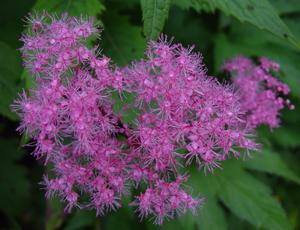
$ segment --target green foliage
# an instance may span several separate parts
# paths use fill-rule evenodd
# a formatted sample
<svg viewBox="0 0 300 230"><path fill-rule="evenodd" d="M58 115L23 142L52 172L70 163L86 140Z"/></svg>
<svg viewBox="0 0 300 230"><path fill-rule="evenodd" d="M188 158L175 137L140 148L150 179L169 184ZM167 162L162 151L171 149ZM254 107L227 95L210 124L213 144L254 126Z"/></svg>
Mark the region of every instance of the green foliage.
<svg viewBox="0 0 300 230"><path fill-rule="evenodd" d="M299 42L280 18L278 14L271 4L266 0L187 0L189 3L186 5L194 8L198 11L204 10L207 11L213 11L217 9L220 10L227 15L233 16L234 17L242 22L248 22L256 26L261 29L267 30L277 36L288 41L292 44L300 49L300 44Z"/></svg>
<svg viewBox="0 0 300 230"><path fill-rule="evenodd" d="M270 187L259 180L249 173L246 169L248 168L265 171L272 173L294 180L298 183L298 178L278 157L277 160L272 159L268 164L267 169L260 169L263 167L255 166L252 168L250 164L246 164L242 161L233 159L224 163L222 169L215 170L214 174L204 175L197 170L193 170L189 183L195 194L199 194L206 197L206 201L200 210L198 216L194 217L190 214L184 216L163 226L163 229L184 229L188 230L199 229L229 229L225 211L220 204L220 202L228 208L235 215L240 218L249 222L258 228L269 229L281 229L283 230L292 229L285 212L276 198L272 196ZM273 172L276 166L279 172ZM264 163L268 163L263 158ZM273 161L274 166L271 165Z"/></svg>
<svg viewBox="0 0 300 230"><path fill-rule="evenodd" d="M9 106L13 101L16 97L18 92L20 91L22 86L20 78L21 70L22 72L21 60L19 56L19 53L4 43L0 41L0 91L1 95L0 106L0 114L9 118L16 121L17 117L16 114L11 112Z"/></svg>
<svg viewBox="0 0 300 230"><path fill-rule="evenodd" d="M160 33L163 28L166 18L167 19L171 2L171 0L141 0L141 4L143 13L144 28L144 32L148 40L149 39L157 39Z"/></svg>
<svg viewBox="0 0 300 230"><path fill-rule="evenodd" d="M225 213L222 208L218 199L218 191L220 190L220 186L218 181L216 175L212 174L205 175L201 175L198 170L194 170L190 179L190 183L191 187L195 188L196 192L202 196L206 197L205 203L198 213L199 217L192 219L198 227L200 229L224 230L228 229L228 226Z"/></svg>
<svg viewBox="0 0 300 230"><path fill-rule="evenodd" d="M279 143L283 146L290 147L296 147L300 145L300 138L299 127L295 126L297 127L280 127L278 130L274 131L274 135L271 137L275 142Z"/></svg>
<svg viewBox="0 0 300 230"><path fill-rule="evenodd" d="M105 8L103 4L98 0L79 0L81 1L75 0L50 0L52 1L44 0L37 0L36 4L34 5L33 10L39 11L43 11L46 10L49 12L53 12L59 14L66 12L70 15L75 16L97 16L97 15L102 13L102 12Z"/></svg>
<svg viewBox="0 0 300 230"><path fill-rule="evenodd" d="M187 46L193 44L197 44L196 49L201 51L202 53L207 50L212 42L210 38L212 35L210 30L209 25L207 25L203 19L196 14L191 15L189 11L185 11L181 10L177 7L171 7L168 20L167 21L164 28L164 33L174 37L175 42L179 42Z"/></svg>
<svg viewBox="0 0 300 230"><path fill-rule="evenodd" d="M273 36L250 25L244 24L234 21L232 29L229 34L224 34L220 33L215 39L215 68L219 68L224 62L224 61L237 55L245 55L257 57L260 56L266 56L278 62L281 66L282 73L281 76L284 81L291 87L291 92L295 97L300 97L300 90L298 86L300 84L300 80L299 76L300 66L296 64L300 61L299 53L286 45L281 43ZM251 35L255 34L255 36Z"/></svg>
<svg viewBox="0 0 300 230"><path fill-rule="evenodd" d="M199 220L197 217L197 222L200 230L201 229L222 230L224 230L228 229L228 224L226 220L226 217L223 210L218 201L215 197L209 197L208 199L200 211L199 216Z"/></svg>
<svg viewBox="0 0 300 230"><path fill-rule="evenodd" d="M61 202L59 198L58 197L54 197L53 199L47 201L46 206L46 230L54 230L59 228L63 223L63 207Z"/></svg>
<svg viewBox="0 0 300 230"><path fill-rule="evenodd" d="M299 116L300 98L300 70L299 39L300 5L299 0L140 0L123 1L119 0L52 0L40 0L21 3L15 0L1 3L0 74L0 128L2 156L0 163L0 217L5 219L6 229L41 229L45 227L49 229L149 229L219 230L232 229L296 229L300 227L300 185L299 155L300 145L300 120ZM191 189L193 194L206 197L206 200L195 217L190 213L165 224L161 227L154 226L151 222L139 222L132 208L128 208L128 200L123 203L121 210L96 219L94 212L78 210L69 215L64 214L62 204L56 199L52 201L45 201L41 187L38 183L41 179L41 166L29 156L30 150L26 148L27 160L20 150L15 131L17 116L10 111L9 106L23 87L31 88L34 84L28 73L22 68L20 54L16 49L21 45L18 39L22 30L21 19L33 4L33 11L46 11L58 14L65 12L75 16L92 16L103 25L104 30L100 41L93 40L94 44L99 44L104 54L110 57L114 63L123 66L134 60L142 58L145 50L146 40L157 39L161 32L186 45L196 44L196 49L202 52L210 74L220 75L220 80L224 80L224 75L220 74L219 68L227 59L241 54L253 57L267 56L281 64L280 78L292 88L292 103L296 104L296 111L283 111L281 128L271 130L261 127L258 132L258 141L264 144L260 153L252 153L252 159L240 160L232 159L224 164L212 174L206 175L192 168L187 189ZM135 96L127 92L113 93L114 109L127 124L133 125L139 111L132 109ZM24 134L22 143L31 143Z"/></svg>
<svg viewBox="0 0 300 230"><path fill-rule="evenodd" d="M271 173L275 175L281 176L287 179L295 182L299 184L300 184L300 180L299 176L294 173L288 166L281 157L280 155L266 148L264 148L260 153L256 154L250 159L244 163L247 168L260 171L262 172Z"/></svg>
<svg viewBox="0 0 300 230"><path fill-rule="evenodd" d="M120 116L121 116L122 121L123 121L128 124L134 125L134 121L135 121L139 114L139 111L140 110L132 108L134 107L135 95L131 93L125 91L120 94L119 92L113 92L112 94L112 98L114 102L113 108L114 112Z"/></svg>
<svg viewBox="0 0 300 230"><path fill-rule="evenodd" d="M53 13L57 15L61 15L63 13L68 13L68 15L75 16L79 16L84 18L88 16L89 17L93 17L97 19L95 22L100 25L102 25L102 21L96 16L99 16L105 9L104 5L101 2L101 0L50 0L52 1L44 0L37 0L37 1L32 10L32 11L37 12L42 12L46 10L47 10L47 12ZM93 42L97 39L94 37L92 37L88 39L87 43L89 47L92 47Z"/></svg>
<svg viewBox="0 0 300 230"><path fill-rule="evenodd" d="M77 211L70 219L67 224L64 230L79 230L83 228L91 225L94 224L95 220L95 213L90 211Z"/></svg>
<svg viewBox="0 0 300 230"><path fill-rule="evenodd" d="M275 229L280 229L284 230L291 229L289 222L284 211L276 199L271 196L270 188L242 169L241 165L233 161L229 161L224 164L224 170L217 177L220 184L220 188L219 195L223 203L237 216L248 221L258 228Z"/></svg>
<svg viewBox="0 0 300 230"><path fill-rule="evenodd" d="M25 211L24 209L26 206L27 200L29 196L29 183L26 176L26 168L18 163L22 157L22 153L19 149L18 141L15 139L0 139L1 153L0 178L0 209L8 215L11 216L15 216Z"/></svg>
<svg viewBox="0 0 300 230"><path fill-rule="evenodd" d="M23 18L29 11L35 0L28 0L24 1L1 1L0 13L1 17L0 24L0 40L8 45L14 49L20 48L21 44L21 43L18 39L22 30L23 30L24 23Z"/></svg>
<svg viewBox="0 0 300 230"><path fill-rule="evenodd" d="M121 15L116 12L110 12L109 14L105 14L103 18L104 24L103 38L101 44L104 54L112 58L113 62L122 66L127 64L131 61L142 58L144 53L146 43L144 38L142 37L141 28L137 26L130 24L128 17Z"/></svg>
<svg viewBox="0 0 300 230"><path fill-rule="evenodd" d="M300 1L296 0L287 0L289 1L283 0L271 0L270 2L273 4L277 11L281 14L295 13L300 12Z"/></svg>
<svg viewBox="0 0 300 230"><path fill-rule="evenodd" d="M142 223L137 219L133 209L128 208L128 207L130 200L125 198L126 199L122 201L122 206L119 210L120 212L111 213L107 218L106 223L104 223L104 225L105 229L110 230L120 229L124 230L141 229L145 229L144 224Z"/></svg>

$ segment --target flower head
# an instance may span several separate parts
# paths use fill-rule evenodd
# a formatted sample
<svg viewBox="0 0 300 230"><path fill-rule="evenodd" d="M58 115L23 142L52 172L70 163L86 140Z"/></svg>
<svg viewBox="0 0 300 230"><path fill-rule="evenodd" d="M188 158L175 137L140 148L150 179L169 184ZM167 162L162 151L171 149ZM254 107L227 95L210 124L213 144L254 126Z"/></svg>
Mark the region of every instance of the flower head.
<svg viewBox="0 0 300 230"><path fill-rule="evenodd" d="M125 76L131 84L127 86L127 90L137 95L137 104L141 109L141 115L138 120L135 134L140 142L141 152L146 160L147 164L153 163L158 171L167 171L175 167L177 162L176 158L184 157L189 165L194 158L199 167L204 167L210 169L219 166L219 162L227 159L231 154L238 155L236 148L254 149L258 146L248 137L253 131L247 127L246 121L242 119L243 115L240 107L238 95L231 86L221 85L212 77L208 77L200 54L193 52L192 48L185 48L180 44L173 45L168 43L163 36L160 42L150 42L147 52L147 59L135 63L125 70ZM180 148L189 150L187 154L181 156L175 151Z"/></svg>
<svg viewBox="0 0 300 230"><path fill-rule="evenodd" d="M245 111L245 118L250 126L255 127L262 124L266 124L273 128L277 127L280 122L279 117L279 113L285 106L290 109L294 109L294 105L291 104L289 99L284 99L290 90L288 86L277 79L273 74L279 71L280 67L278 63L273 62L264 57L260 58L260 64L256 65L248 58L240 56L229 61L224 65L224 69L229 72L232 76L233 83L238 87L241 97L240 101L241 109Z"/></svg>
<svg viewBox="0 0 300 230"><path fill-rule="evenodd" d="M98 31L90 19L85 20L65 15L59 18L45 14L28 20L32 29L21 38L25 45L21 49L25 66L36 81L36 87L30 91L30 96L24 91L12 107L19 115L21 119L20 132L26 132L35 142L34 156L52 164L55 176L50 178L46 175L43 183L47 190L46 197L56 194L67 204L65 210L69 212L75 207L96 209L97 215L103 215L109 211L119 209L122 199L132 187L142 190L132 203L137 209L141 218L154 216L156 224L162 224L164 220L173 218L190 210L194 213L204 200L198 197L192 197L184 187L187 177L180 175L178 168L188 166L195 160L198 167L210 170L220 166L221 162L232 156L238 157L240 149L249 150L258 148L252 137L253 129L259 123L268 122L275 125L278 112L287 101L279 101L278 92L288 93L288 87L271 76L269 71L279 69L278 65L262 58L261 67L255 67L250 60L241 58L226 64L228 71L238 70L238 76L234 82L241 87L238 93L233 86L220 84L215 78L207 75L206 68L199 53L194 52L192 47L186 49L180 44L172 44L163 36L159 42L150 42L146 52L146 58L121 68L110 64L110 58L99 55L96 48L89 49L85 44L87 38ZM136 99L132 107L140 112L133 124L127 124L114 110L111 93L116 92L122 95L123 91L133 94ZM254 103L255 99L264 101L263 108L276 106L261 118L262 107ZM250 92L249 98L242 94L243 90ZM270 115L274 109L277 115Z"/></svg>

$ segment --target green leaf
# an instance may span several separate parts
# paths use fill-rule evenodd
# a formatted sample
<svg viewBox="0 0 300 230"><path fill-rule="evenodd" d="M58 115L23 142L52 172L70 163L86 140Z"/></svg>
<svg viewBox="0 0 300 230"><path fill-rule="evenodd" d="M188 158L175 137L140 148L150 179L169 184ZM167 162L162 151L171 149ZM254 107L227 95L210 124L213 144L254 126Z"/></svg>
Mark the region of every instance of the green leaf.
<svg viewBox="0 0 300 230"><path fill-rule="evenodd" d="M263 141L273 141L276 145L280 145L283 147L287 148L292 147L294 148L300 146L300 138L299 127L298 123L290 124L285 123L284 125L280 127L275 129L270 132L270 129L265 130L265 129L260 128L258 134L259 132L259 135ZM287 115L284 115L281 117L286 118L291 118ZM294 112L298 115L300 115L296 113L299 111L292 111Z"/></svg>
<svg viewBox="0 0 300 230"><path fill-rule="evenodd" d="M159 228L151 228L151 229L174 230L172 229L181 230L193 230L197 229L202 230L200 229L207 230L224 230L228 229L223 209L218 203L217 199L215 197L211 197L206 200L203 206L199 209L198 214L194 215L190 212L187 213L182 216L178 216L175 220L166 221L163 226Z"/></svg>
<svg viewBox="0 0 300 230"><path fill-rule="evenodd" d="M300 12L300 1L298 0L271 0L270 2L276 9L280 14L295 13Z"/></svg>
<svg viewBox="0 0 300 230"><path fill-rule="evenodd" d="M210 31L210 25L207 25L204 19L200 17L196 14L191 14L190 11L183 10L177 7L171 7L168 20L167 21L164 28L164 33L170 35L174 36L174 43L181 43L186 46L190 46L191 44L195 44L196 50L200 50L204 57L206 57L204 51L208 50L212 42L212 38L211 40L212 35Z"/></svg>
<svg viewBox="0 0 300 230"><path fill-rule="evenodd" d="M103 53L111 57L114 62L120 65L125 65L134 60L139 59L143 57L144 51L146 44L145 40L142 36L142 29L138 26L133 25L129 23L128 17L120 15L113 11L108 14L105 14L103 18L104 24L103 38L102 42L101 47L103 47Z"/></svg>
<svg viewBox="0 0 300 230"><path fill-rule="evenodd" d="M245 167L251 169L263 172L265 172L284 177L285 178L300 184L300 179L288 166L281 158L280 154L275 153L271 150L265 149L265 148L259 153L255 153L255 155L253 155L252 159L250 159L244 163Z"/></svg>
<svg viewBox="0 0 300 230"><path fill-rule="evenodd" d="M184 216L179 216L169 221L164 222L163 226L156 227L149 223L149 229L154 230L175 230L173 229L180 230L227 230L227 225L222 208L221 208L216 199L212 198L205 203L204 206L199 209L199 212L196 216L189 212L183 215Z"/></svg>
<svg viewBox="0 0 300 230"><path fill-rule="evenodd" d="M243 52L236 47L234 47L234 45L230 43L226 35L222 33L218 33L215 39L214 59L214 73L218 73L221 69L222 65L229 59L237 55L241 55L245 53Z"/></svg>
<svg viewBox="0 0 300 230"><path fill-rule="evenodd" d="M298 13L296 16L288 18L284 18L284 21L286 24L291 30L295 36L299 39L300 39L300 30L299 26L300 16ZM297 3L300 5L300 1ZM299 13L300 11L300 6L299 7Z"/></svg>
<svg viewBox="0 0 300 230"><path fill-rule="evenodd" d="M224 212L222 208L219 204L217 198L217 193L220 188L218 182L213 174L203 175L203 173L195 169L193 169L189 178L188 187L193 188L192 195L198 195L203 198L206 198L203 205L199 210L196 216L189 212L186 214L177 218L177 219L167 223L163 225L163 230L168 229L189 230L200 229L223 230L227 229L227 224Z"/></svg>
<svg viewBox="0 0 300 230"><path fill-rule="evenodd" d="M141 223L138 218L136 214L133 210L133 207L129 207L129 203L131 202L131 198L127 196L128 197L123 197L123 198L120 210L119 208L116 212L111 212L105 219L105 221L103 225L103 229L112 230L120 229L121 230L143 229L147 229L144 225L144 223Z"/></svg>
<svg viewBox="0 0 300 230"><path fill-rule="evenodd" d="M188 184L195 190L194 193L199 194L206 199L198 214L199 216L194 218L192 221L196 223L200 229L223 230L227 229L227 223L224 212L222 208L219 204L217 198L217 192L221 189L217 179L213 173L205 175L199 170L192 171Z"/></svg>
<svg viewBox="0 0 300 230"><path fill-rule="evenodd" d="M241 162L233 159L223 163L223 168L222 172L219 171L216 176L221 188L218 192L218 194L223 203L237 216L248 221L258 228L262 228L276 230L285 230L292 229L285 213L285 212L276 199L272 197L270 188L258 180L250 174L243 170Z"/></svg>
<svg viewBox="0 0 300 230"><path fill-rule="evenodd" d="M135 95L131 93L124 91L120 94L116 91L112 93L112 98L114 102L113 105L113 109L115 113L121 116L122 120L123 121L128 124L134 124L134 122L137 118L140 113L139 109L135 109L137 108L134 106L135 99Z"/></svg>
<svg viewBox="0 0 300 230"><path fill-rule="evenodd" d="M33 89L35 87L36 83L35 79L34 78L34 77L29 74L27 69L24 69L21 75L22 82L23 80L25 83L25 88L28 89Z"/></svg>
<svg viewBox="0 0 300 230"><path fill-rule="evenodd" d="M97 16L97 15L102 13L102 12L105 8L103 4L98 0L50 0L52 1L46 0L37 0L36 4L34 5L33 10L39 11L43 11L45 10L52 13L56 13L60 14L66 12L70 15L73 16Z"/></svg>
<svg viewBox="0 0 300 230"><path fill-rule="evenodd" d="M24 27L23 28L24 20L23 22L24 15L27 15L29 11L32 7L35 2L35 0L18 1L12 0L13 1L8 1L2 2L0 9L0 13L1 17L0 22L1 26L0 27L1 41L7 44L11 47L15 49L20 48L21 44L21 41L19 40L21 32L23 31Z"/></svg>
<svg viewBox="0 0 300 230"><path fill-rule="evenodd" d="M160 227L153 226L149 224L150 229L152 230L156 229L169 230L177 229L175 230L208 230L206 229L215 230L227 230L227 224L224 212L218 201L216 196L219 189L219 185L213 174L204 175L199 171L194 168L193 169L190 176L188 182L188 188L192 188L192 196L199 196L206 199L204 202L203 206L198 209L198 213L194 216L190 211L182 216L177 217L173 220L167 221Z"/></svg>
<svg viewBox="0 0 300 230"><path fill-rule="evenodd" d="M62 203L58 196L56 196L46 201L46 230L55 230L59 228L63 223L63 208Z"/></svg>
<svg viewBox="0 0 300 230"><path fill-rule="evenodd" d="M246 221L239 218L232 213L230 213L227 217L228 225L230 226L227 228L237 230L243 230L247 229L250 230L254 230L254 228L251 224Z"/></svg>
<svg viewBox="0 0 300 230"><path fill-rule="evenodd" d="M156 40L158 37L163 28L165 22L168 16L171 0L141 0L141 4L143 13L144 29L144 33L148 39L152 40Z"/></svg>
<svg viewBox="0 0 300 230"><path fill-rule="evenodd" d="M13 139L1 139L0 142L1 150L0 173L0 197L1 195L0 204L0 209L6 213L10 216L15 216L25 211L26 205L28 201L29 195L29 184L28 180L26 176L27 173L25 167L17 163L17 160L20 160L23 154L19 149L18 151L19 146L18 141Z"/></svg>
<svg viewBox="0 0 300 230"><path fill-rule="evenodd" d="M22 85L21 78L20 79L22 69L21 60L19 56L19 53L4 43L0 42L0 93L1 97L0 104L0 114L5 116L13 120L17 120L16 114L11 112L9 106L17 96L18 91L20 91Z"/></svg>
<svg viewBox="0 0 300 230"><path fill-rule="evenodd" d="M228 15L232 16L242 22L248 22L257 27L266 30L270 32L278 37L290 42L292 44L300 50L300 43L295 37L286 25L280 18L278 14L271 4L266 0L190 0L190 5L197 10L201 10L212 11L217 9Z"/></svg>
<svg viewBox="0 0 300 230"><path fill-rule="evenodd" d="M179 7L184 10L188 10L191 6L191 0L172 0L172 4L173 4Z"/></svg>
<svg viewBox="0 0 300 230"><path fill-rule="evenodd" d="M82 229L85 227L91 227L94 223L96 219L95 214L94 212L82 210L77 210L77 212L73 215L64 229L65 230L73 230Z"/></svg>
<svg viewBox="0 0 300 230"><path fill-rule="evenodd" d="M213 230L224 230L228 229L227 223L223 209L218 202L218 200L214 197L208 197L205 203L199 212L199 218L195 217L198 223L199 229L204 229L204 230L208 229Z"/></svg>

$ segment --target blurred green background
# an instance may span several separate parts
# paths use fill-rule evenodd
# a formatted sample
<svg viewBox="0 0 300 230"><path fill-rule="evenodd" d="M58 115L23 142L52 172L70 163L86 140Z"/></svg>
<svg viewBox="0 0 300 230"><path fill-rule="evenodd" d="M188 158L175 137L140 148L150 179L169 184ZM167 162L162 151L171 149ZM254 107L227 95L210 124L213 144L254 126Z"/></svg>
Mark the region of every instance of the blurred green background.
<svg viewBox="0 0 300 230"><path fill-rule="evenodd" d="M62 229L66 230L77 229L182 229L192 230L253 229L300 229L300 70L300 0L294 0L129 0L125 1L121 0L2 0L0 4L0 142L1 155L0 166L0 229ZM57 13L66 12L75 16L85 15L94 16L104 29L100 40L93 43L99 44L105 54L111 57L114 62L122 66L137 58L142 58L147 39L156 39L161 31L178 42L188 45L194 44L196 50L202 53L209 74L219 77L221 81L226 79L225 75L219 72L220 67L227 58L242 54L255 58L259 56L266 56L280 63L282 67L280 78L292 88L291 99L296 106L296 111L283 110L281 127L275 130L260 126L258 133L258 141L264 145L261 153L253 153L251 159L230 160L224 164L222 170L216 170L213 175L205 176L198 172L191 170L190 185L194 193L207 197L207 201L196 217L189 214L158 227L148 220L140 222L132 209L127 207L128 201L124 201L121 209L104 217L96 217L93 211L74 210L70 215L65 214L61 203L57 200L46 201L40 183L45 168L42 161L36 161L30 154L33 148L21 146L31 141L24 136L19 136L15 130L18 125L18 117L9 110L9 106L23 88L28 89L33 82L22 66L22 61L18 50L22 45L19 39L24 29L24 18L29 12L44 10Z"/></svg>

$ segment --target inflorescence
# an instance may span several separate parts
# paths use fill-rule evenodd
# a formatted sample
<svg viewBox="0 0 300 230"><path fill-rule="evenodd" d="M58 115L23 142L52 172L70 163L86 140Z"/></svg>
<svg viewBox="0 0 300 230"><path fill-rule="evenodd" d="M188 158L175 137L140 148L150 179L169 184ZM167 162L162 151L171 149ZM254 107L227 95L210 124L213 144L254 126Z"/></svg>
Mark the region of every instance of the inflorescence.
<svg viewBox="0 0 300 230"><path fill-rule="evenodd" d="M255 65L249 58L243 57L237 57L224 64L223 68L233 75L233 83L239 88L240 94L240 107L245 113L245 119L248 125L255 128L256 126L264 124L270 126L271 128L275 128L279 126L280 119L279 118L280 112L285 106L292 110L296 107L291 103L289 99L284 99L290 90L288 86L277 79L272 74L279 72L280 68L279 64L271 61L264 57L260 58L259 65Z"/></svg>
<svg viewBox="0 0 300 230"><path fill-rule="evenodd" d="M170 219L189 210L195 212L204 199L197 197L192 197L184 187L187 177L179 172L194 162L200 168L210 171L219 166L221 162L233 156L238 157L241 151L257 150L258 146L254 140L254 128L263 123L275 128L279 122L279 111L286 105L293 110L293 105L278 94L288 94L289 88L271 75L271 71L277 71L279 66L263 57L261 63L258 67L247 58L239 57L225 64L224 68L231 73L237 71L232 84L222 85L213 77L208 76L201 56L190 48L185 48L180 44L171 44L164 36L157 42L149 42L145 58L123 68L112 65L109 58L99 54L96 48L88 49L85 43L90 36L99 33L92 21L64 15L60 18L46 15L30 19L30 30L21 38L25 45L21 48L25 66L36 81L36 87L28 93L24 91L12 106L21 118L21 124L18 130L27 134L34 140L35 146L34 156L45 160L45 164L51 164L55 173L55 178L45 177L43 183L47 190L47 198L57 193L66 203L66 212L75 207L96 209L97 215L102 215L121 206L121 198L135 188L140 192L130 205L135 206L141 218L154 217L157 224L162 224L164 219ZM110 95L115 91L122 97L123 92L132 93L135 97L133 108L139 111L138 117L132 125L122 121L122 116L114 112L113 106L115 102Z"/></svg>

